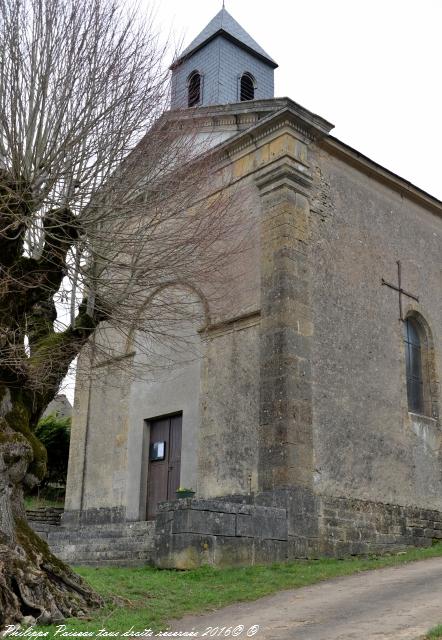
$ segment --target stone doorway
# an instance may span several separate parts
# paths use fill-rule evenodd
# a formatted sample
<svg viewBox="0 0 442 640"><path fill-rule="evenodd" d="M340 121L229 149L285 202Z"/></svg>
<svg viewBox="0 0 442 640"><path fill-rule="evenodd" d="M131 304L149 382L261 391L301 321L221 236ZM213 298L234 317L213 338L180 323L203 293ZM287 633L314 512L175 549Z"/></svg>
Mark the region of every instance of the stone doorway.
<svg viewBox="0 0 442 640"><path fill-rule="evenodd" d="M175 492L179 488L181 463L182 429L182 414L150 420L148 423L150 427L150 435L147 498L147 520L152 520L156 518L159 501L175 500Z"/></svg>

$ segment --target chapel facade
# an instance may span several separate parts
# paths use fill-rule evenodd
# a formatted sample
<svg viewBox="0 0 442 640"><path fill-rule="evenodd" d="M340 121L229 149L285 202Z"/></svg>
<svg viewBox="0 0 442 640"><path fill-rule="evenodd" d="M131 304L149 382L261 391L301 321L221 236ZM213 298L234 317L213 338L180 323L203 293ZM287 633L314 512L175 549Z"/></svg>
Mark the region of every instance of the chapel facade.
<svg viewBox="0 0 442 640"><path fill-rule="evenodd" d="M287 98L274 98L274 61L223 8L172 66L172 108L178 115L190 109L219 156L220 173L241 188L241 214L250 226L251 244L237 259L236 274L219 305L200 292L201 321L195 324L194 345L201 357L186 358L151 381L135 380L108 361L93 378L77 379L64 525L155 521L155 563L159 566L189 567L206 562L218 564L253 563L299 557L354 554L428 544L442 536L441 374L442 370L442 202L330 135L333 125ZM195 490L194 499L174 500L179 485ZM137 352L127 352L127 358L136 361Z"/></svg>

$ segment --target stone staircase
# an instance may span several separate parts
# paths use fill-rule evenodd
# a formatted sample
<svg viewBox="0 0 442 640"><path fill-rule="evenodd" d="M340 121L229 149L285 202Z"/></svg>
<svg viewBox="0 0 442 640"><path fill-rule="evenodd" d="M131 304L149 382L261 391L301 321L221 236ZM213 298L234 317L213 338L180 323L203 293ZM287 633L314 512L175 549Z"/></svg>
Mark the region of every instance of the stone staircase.
<svg viewBox="0 0 442 640"><path fill-rule="evenodd" d="M151 521L90 525L84 525L76 527L57 526L41 522L31 521L30 524L39 535L48 542L50 548L59 558L71 564L77 565L100 566L140 566L152 563L155 523Z"/></svg>

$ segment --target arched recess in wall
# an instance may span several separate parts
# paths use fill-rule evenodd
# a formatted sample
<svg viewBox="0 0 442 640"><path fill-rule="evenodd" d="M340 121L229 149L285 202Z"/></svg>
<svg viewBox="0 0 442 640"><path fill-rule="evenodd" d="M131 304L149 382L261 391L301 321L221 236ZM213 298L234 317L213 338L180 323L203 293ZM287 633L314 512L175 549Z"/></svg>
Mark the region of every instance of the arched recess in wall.
<svg viewBox="0 0 442 640"><path fill-rule="evenodd" d="M429 324L421 314L413 310L408 313L403 324L403 338L404 344L408 410L413 413L436 419L439 419L439 383L436 368L436 363L433 336Z"/></svg>
<svg viewBox="0 0 442 640"><path fill-rule="evenodd" d="M194 333L204 331L211 323L209 303L201 290L191 283L175 281L163 284L152 291L141 306L128 335L126 343L126 353L132 353L137 351L137 335L143 323L143 317L148 317L148 321L152 322L151 329L151 337L155 337L156 330L159 336L170 341L176 340L185 343L186 337L183 333L187 330Z"/></svg>

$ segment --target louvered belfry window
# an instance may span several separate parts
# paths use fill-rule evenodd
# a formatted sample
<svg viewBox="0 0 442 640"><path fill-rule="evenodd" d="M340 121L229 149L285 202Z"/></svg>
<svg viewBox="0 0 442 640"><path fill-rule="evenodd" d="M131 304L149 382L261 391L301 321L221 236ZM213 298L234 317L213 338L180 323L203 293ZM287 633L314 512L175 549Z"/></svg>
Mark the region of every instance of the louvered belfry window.
<svg viewBox="0 0 442 640"><path fill-rule="evenodd" d="M196 106L200 103L201 97L201 76L199 72L195 71L190 74L188 81L188 107Z"/></svg>
<svg viewBox="0 0 442 640"><path fill-rule="evenodd" d="M243 101L253 100L255 96L255 85L253 77L249 73L245 73L241 76L240 85L240 100Z"/></svg>

